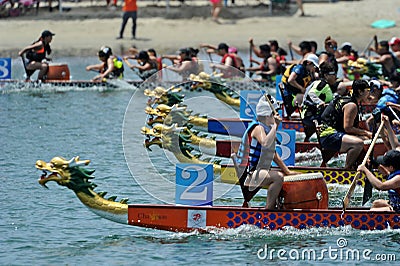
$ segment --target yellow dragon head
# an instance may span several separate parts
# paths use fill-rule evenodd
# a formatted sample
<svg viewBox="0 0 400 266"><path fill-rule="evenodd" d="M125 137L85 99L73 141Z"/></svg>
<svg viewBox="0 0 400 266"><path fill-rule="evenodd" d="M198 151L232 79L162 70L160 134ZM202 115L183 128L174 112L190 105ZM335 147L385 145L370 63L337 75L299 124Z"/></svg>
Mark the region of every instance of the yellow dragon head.
<svg viewBox="0 0 400 266"><path fill-rule="evenodd" d="M93 188L93 184L89 183L87 179L95 178L91 175L94 173L94 170L88 170L79 166L88 165L90 162L90 160L80 160L78 156L73 158L69 161L62 157L54 157L49 163L39 160L36 163L36 168L43 171L43 173L39 180L39 184L47 188L46 183L50 181L54 181L58 184L62 186L66 186L73 190L75 190L82 186L83 183L87 183L85 187L89 187Z"/></svg>

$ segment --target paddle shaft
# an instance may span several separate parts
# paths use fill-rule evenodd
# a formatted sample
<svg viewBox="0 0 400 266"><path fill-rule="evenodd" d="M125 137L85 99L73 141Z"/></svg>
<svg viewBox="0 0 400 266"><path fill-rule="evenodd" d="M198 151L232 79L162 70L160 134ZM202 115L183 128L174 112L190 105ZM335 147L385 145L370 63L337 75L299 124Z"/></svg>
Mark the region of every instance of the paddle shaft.
<svg viewBox="0 0 400 266"><path fill-rule="evenodd" d="M400 119L397 114L392 108L393 107L389 106L388 107L394 116L396 120L398 120L400 123Z"/></svg>
<svg viewBox="0 0 400 266"><path fill-rule="evenodd" d="M294 59L294 57L291 45L289 45L289 50L292 62Z"/></svg>
<svg viewBox="0 0 400 266"><path fill-rule="evenodd" d="M376 36L374 36L363 51L362 54L365 54L374 41Z"/></svg>
<svg viewBox="0 0 400 266"><path fill-rule="evenodd" d="M346 194L343 201L343 211L345 211L350 202L351 197L354 192L359 176L360 178L361 172L362 171L357 171L357 172L351 184L349 189ZM363 160L361 165L365 166L370 155L372 151L380 133L384 125L384 123L381 123L371 143Z"/></svg>
<svg viewBox="0 0 400 266"><path fill-rule="evenodd" d="M252 45L250 42L249 49L249 59L250 63L249 67L251 68L253 67L252 56L253 48L252 50ZM249 71L249 75L251 78L254 73L251 71Z"/></svg>
<svg viewBox="0 0 400 266"><path fill-rule="evenodd" d="M274 116L278 114L278 113L274 107L272 102L271 101L268 96L268 94L264 94L264 96L270 106L270 107L272 110L274 114Z"/></svg>

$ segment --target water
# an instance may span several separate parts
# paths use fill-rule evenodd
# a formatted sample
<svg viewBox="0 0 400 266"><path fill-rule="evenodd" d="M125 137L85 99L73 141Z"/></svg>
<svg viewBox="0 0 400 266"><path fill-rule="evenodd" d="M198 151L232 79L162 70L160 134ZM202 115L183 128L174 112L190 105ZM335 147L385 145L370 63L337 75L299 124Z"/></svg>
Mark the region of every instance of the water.
<svg viewBox="0 0 400 266"><path fill-rule="evenodd" d="M350 228L297 230L291 229L273 232L250 227L227 230L218 230L205 234L192 233L188 234L167 232L121 225L98 217L82 205L71 191L54 183L49 183L49 190L43 188L36 182L41 173L35 169L34 164L39 159L47 161L56 156L68 158L78 155L83 159L91 159L90 168L96 169L96 191L108 191L108 196L116 195L120 198L128 197L131 203L161 203L161 196L153 195L159 193L173 199L173 191L160 189L149 174L153 170L152 166L144 163L148 152L142 148L137 152L134 176L148 179L153 188L152 194L147 193L133 178L125 161L122 139L122 128L125 111L133 94L136 102L147 100L140 90L135 96L131 86L114 91L103 91L98 88L79 89L71 88L58 92L50 88L15 91L0 94L0 132L1 136L0 175L1 186L0 265L220 265L224 264L239 265L264 265L272 262L280 265L287 264L284 258L294 265L306 264L315 265L322 263L329 265L344 262L348 265L372 264L372 261L330 257L326 254L323 260L312 260L290 259L289 255L308 249L321 253L323 249L338 248L338 240L347 240L347 247L361 252L367 249L372 249L371 257L377 254L396 254L396 259L400 260L400 230L369 232L358 231ZM226 192L223 199L216 200L215 205L241 205L241 195L238 187L217 183L216 190ZM209 98L201 104L190 105L196 112L216 115L212 110L224 109ZM139 128L144 125L144 113L140 104L130 110L137 115L132 118ZM261 259L266 245L270 249L283 250L287 253L280 259L275 252L271 258ZM334 186L331 190L334 205L340 204L337 199L345 193L346 187ZM167 162L162 163L163 173L170 176L174 171L173 163ZM132 138L137 138L137 147L141 147L142 137L139 132L132 130ZM161 149L154 148L151 157L165 158ZM262 192L254 204L263 204L266 196ZM394 264L388 261L373 261L374 264ZM85 65L79 59L75 59L78 66Z"/></svg>

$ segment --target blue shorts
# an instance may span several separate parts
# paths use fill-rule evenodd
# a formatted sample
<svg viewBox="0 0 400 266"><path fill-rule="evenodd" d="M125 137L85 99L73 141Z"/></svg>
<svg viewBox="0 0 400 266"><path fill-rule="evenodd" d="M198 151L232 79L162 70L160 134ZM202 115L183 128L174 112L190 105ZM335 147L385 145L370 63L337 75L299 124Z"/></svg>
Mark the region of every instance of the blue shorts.
<svg viewBox="0 0 400 266"><path fill-rule="evenodd" d="M327 150L334 151L340 151L341 146L342 142L342 139L345 134L344 132L336 132L334 133L324 137L321 137L320 140L322 148Z"/></svg>

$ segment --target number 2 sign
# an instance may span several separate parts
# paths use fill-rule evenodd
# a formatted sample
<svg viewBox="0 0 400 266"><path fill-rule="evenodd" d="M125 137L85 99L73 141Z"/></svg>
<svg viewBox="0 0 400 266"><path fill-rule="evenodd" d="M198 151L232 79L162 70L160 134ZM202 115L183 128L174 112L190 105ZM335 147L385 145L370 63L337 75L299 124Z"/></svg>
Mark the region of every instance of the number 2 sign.
<svg viewBox="0 0 400 266"><path fill-rule="evenodd" d="M193 206L206 205L212 205L213 195L213 164L176 164L176 187L175 200L176 204L189 205Z"/></svg>

